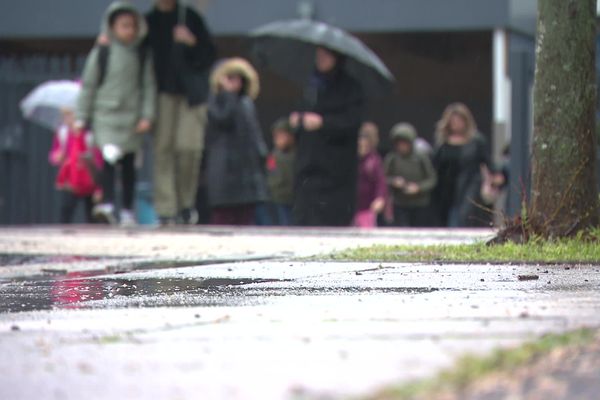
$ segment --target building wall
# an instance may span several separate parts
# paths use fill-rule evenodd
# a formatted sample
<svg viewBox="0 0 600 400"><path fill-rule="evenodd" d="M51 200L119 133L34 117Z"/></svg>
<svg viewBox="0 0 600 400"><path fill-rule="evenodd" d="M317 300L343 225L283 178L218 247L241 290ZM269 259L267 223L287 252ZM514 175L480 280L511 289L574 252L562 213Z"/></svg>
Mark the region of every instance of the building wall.
<svg viewBox="0 0 600 400"><path fill-rule="evenodd" d="M490 30L500 26L530 33L534 31L536 0L324 0L179 0L204 4L205 13L211 30L219 35L241 35L262 24L275 20L297 17L302 3L313 9L312 17L335 24L352 31L365 32ZM17 2L11 1L8 9L0 13L0 38L54 37L58 38L95 36L98 30L100 19L108 0L53 0L49 1L31 0L21 0ZM142 10L147 10L152 0L130 0Z"/></svg>

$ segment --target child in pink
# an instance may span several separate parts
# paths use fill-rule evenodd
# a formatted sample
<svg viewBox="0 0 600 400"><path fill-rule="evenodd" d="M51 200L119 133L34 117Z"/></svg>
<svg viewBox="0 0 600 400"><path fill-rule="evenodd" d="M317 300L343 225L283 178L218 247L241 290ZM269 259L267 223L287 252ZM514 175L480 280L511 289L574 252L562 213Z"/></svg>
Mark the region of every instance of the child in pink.
<svg viewBox="0 0 600 400"><path fill-rule="evenodd" d="M93 221L91 215L94 202L100 200L102 192L96 181L96 174L101 170L103 161L101 154L97 148L92 146L92 134L88 130L78 133L73 129L74 117L72 110L63 110L63 123L57 130L54 137L52 147L49 153L49 163L59 168L56 180L56 188L61 190L60 223L71 223L79 203L83 202L85 209L85 216L88 223Z"/></svg>
<svg viewBox="0 0 600 400"><path fill-rule="evenodd" d="M363 126L359 135L358 147L359 159L358 174L357 197L357 211L354 218L354 226L365 228L372 228L377 226L377 215L383 211L385 207L387 195L387 187L382 160L377 152L378 134L376 126L371 123L365 123Z"/></svg>

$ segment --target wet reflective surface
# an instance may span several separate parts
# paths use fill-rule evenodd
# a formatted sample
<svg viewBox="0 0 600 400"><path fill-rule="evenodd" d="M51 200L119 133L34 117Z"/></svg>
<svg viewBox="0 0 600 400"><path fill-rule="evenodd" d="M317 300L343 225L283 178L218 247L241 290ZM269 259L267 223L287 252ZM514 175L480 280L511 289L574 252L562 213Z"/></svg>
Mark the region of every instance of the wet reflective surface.
<svg viewBox="0 0 600 400"><path fill-rule="evenodd" d="M236 400L359 397L384 385L430 375L433 370L447 366L458 356L467 352L484 353L498 346L511 346L548 332L562 332L584 326L600 326L600 268L596 266L377 264L260 261L240 263L188 266L189 262L118 265L114 268L83 272L59 273L59 265L46 264L55 273L0 280L0 398L20 399L45 398L44 393L55 393L58 399L81 399L94 387L106 398L146 399L151 398L195 399L199 398Z"/></svg>
<svg viewBox="0 0 600 400"><path fill-rule="evenodd" d="M370 245L470 243L491 238L491 230L437 230L259 229L200 227L161 230L53 226L0 228L0 400L53 399L173 399L280 400L358 398L388 384L429 376L466 352L484 353L496 347L514 345L546 332L561 332L587 324L600 324L600 267L574 266L569 270L547 266L392 264L285 261ZM538 275L539 279L520 281L518 276ZM48 256L58 252L73 253L65 256ZM92 255L81 259L72 254Z"/></svg>
<svg viewBox="0 0 600 400"><path fill-rule="evenodd" d="M318 286L299 287L277 286L272 284L284 282L288 284L292 280L280 279L242 278L228 278L210 277L201 279L197 278L153 278L149 277L136 279L109 277L101 277L107 273L100 271L94 272L74 272L63 275L34 277L0 281L0 312L21 312L37 310L101 308L147 307L164 306L174 307L187 306L243 306L265 304L271 298L288 295L301 296L335 296L369 294L410 294L430 293L442 290L455 290L451 288L411 287ZM114 300L109 302L99 300Z"/></svg>
<svg viewBox="0 0 600 400"><path fill-rule="evenodd" d="M93 308L92 301L130 297L136 299L128 302L100 303L99 307L166 306L189 306L194 305L213 306L228 303L217 299L221 296L236 296L236 286L279 281L271 279L237 278L238 279L224 278L188 279L177 278L119 279L98 277L99 272L83 273L74 272L58 277L37 277L7 281L0 281L0 312L19 312L35 310Z"/></svg>

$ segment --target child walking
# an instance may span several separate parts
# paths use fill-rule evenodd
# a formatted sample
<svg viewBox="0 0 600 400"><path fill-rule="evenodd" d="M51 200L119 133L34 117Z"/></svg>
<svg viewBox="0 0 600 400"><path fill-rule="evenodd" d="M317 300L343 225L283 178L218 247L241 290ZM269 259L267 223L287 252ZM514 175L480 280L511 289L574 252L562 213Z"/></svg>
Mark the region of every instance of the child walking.
<svg viewBox="0 0 600 400"><path fill-rule="evenodd" d="M207 157L207 176L209 204L211 208L211 223L218 225L250 225L254 223L256 206L268 199L264 165L267 154L267 148L259 125L253 100L258 96L259 88L258 74L246 60L239 58L233 58L224 61L216 67L211 76L211 95L208 102Z"/></svg>
<svg viewBox="0 0 600 400"><path fill-rule="evenodd" d="M86 61L82 79L82 88L77 107L77 128L91 126L94 133L94 140L100 148L105 162L101 180L103 192L102 203L94 207L93 214L98 221L113 224L117 222L115 214L115 186L119 168L123 195L119 220L122 225L135 225L133 210L134 191L136 180L135 155L142 147L143 134L150 129L155 113L156 89L152 64L152 58L142 43L146 30L145 20L132 5L122 2L114 2L108 7L103 20L104 30L109 39L110 44L104 46L98 45L91 52Z"/></svg>
<svg viewBox="0 0 600 400"><path fill-rule="evenodd" d="M381 158L377 151L377 147L379 139L377 127L371 121L363 124L359 133L358 146L359 163L358 170L357 195L357 211L354 217L354 226L365 228L373 228L377 226L377 216L384 210L387 196L387 187Z"/></svg>
<svg viewBox="0 0 600 400"><path fill-rule="evenodd" d="M431 192L434 188L437 180L437 176L429 157L425 154L415 150L415 141L417 137L416 129L408 123L399 123L394 126L389 134L393 145L393 150L386 157L384 162L387 181L393 198L394 225L404 227L416 227L428 225Z"/></svg>
<svg viewBox="0 0 600 400"><path fill-rule="evenodd" d="M99 172L102 168L102 157L98 149L92 145L93 139L90 131L76 132L74 128L74 112L70 109L62 109L63 121L55 134L50 152L48 157L50 164L59 167L56 182L56 189L61 190L60 207L60 224L72 223L75 212L79 203L83 202L85 209L85 219L87 223L92 222L92 210L94 202L101 198L102 191L96 180Z"/></svg>
<svg viewBox="0 0 600 400"><path fill-rule="evenodd" d="M274 218L274 225L285 226L291 225L292 221L292 208L294 192L294 174L295 152L295 138L287 118L280 118L273 124L272 128L273 142L274 148L267 160L268 182L271 198L271 203L269 209L272 209Z"/></svg>

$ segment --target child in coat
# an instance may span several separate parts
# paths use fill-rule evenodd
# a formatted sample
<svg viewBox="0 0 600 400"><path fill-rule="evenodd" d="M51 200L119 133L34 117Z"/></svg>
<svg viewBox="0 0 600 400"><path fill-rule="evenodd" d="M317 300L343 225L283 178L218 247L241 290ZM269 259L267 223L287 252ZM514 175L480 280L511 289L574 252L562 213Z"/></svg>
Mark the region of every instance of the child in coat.
<svg viewBox="0 0 600 400"><path fill-rule="evenodd" d="M268 152L258 120L254 102L259 92L259 80L258 75L250 63L241 58L232 58L221 62L211 73L211 93L208 103L207 153L207 174L208 198L211 209L211 223L218 225L252 225L255 220L256 206L268 199L264 164Z"/></svg>
<svg viewBox="0 0 600 400"><path fill-rule="evenodd" d="M92 222L92 210L94 202L101 198L102 191L96 180L99 172L102 168L102 157L98 149L92 145L93 141L92 134L88 131L78 132L74 131L74 112L69 109L62 110L63 122L54 135L52 146L48 156L50 164L59 168L56 180L56 188L61 190L60 211L60 224L72 223L75 212L79 203L83 202L85 209L86 223Z"/></svg>
<svg viewBox="0 0 600 400"><path fill-rule="evenodd" d="M428 156L414 149L414 144L417 137L416 129L408 123L399 123L394 126L389 134L393 145L393 150L386 156L384 164L387 181L393 199L394 225L404 227L416 227L428 225L428 217L431 192L435 186L437 180L436 173Z"/></svg>
<svg viewBox="0 0 600 400"><path fill-rule="evenodd" d="M292 224L292 208L294 192L294 173L295 151L295 138L287 118L281 118L272 125L272 131L274 148L267 160L268 182L271 198L271 208L273 212L275 225L288 226Z"/></svg>
<svg viewBox="0 0 600 400"><path fill-rule="evenodd" d="M133 205L136 174L134 162L136 152L140 151L142 146L142 134L149 130L155 115L156 87L151 57L143 47L142 42L146 32L145 20L132 5L122 2L115 2L110 5L105 14L104 21L105 32L111 41L107 46L96 46L87 58L82 79L82 88L77 107L77 128L92 126L94 134L94 140L101 149L105 164L102 176L103 202L94 208L93 214L97 220L108 223L116 223L115 208L115 189L117 168L120 168L123 198L121 206L120 221L122 225L131 225L135 223Z"/></svg>
<svg viewBox="0 0 600 400"><path fill-rule="evenodd" d="M377 215L381 213L384 209L387 196L387 187L381 158L377 151L377 145L379 140L377 128L374 124L370 123L364 123L359 134L358 145L359 164L358 169L357 200L357 211L354 218L354 226L365 228L372 228L377 226Z"/></svg>

